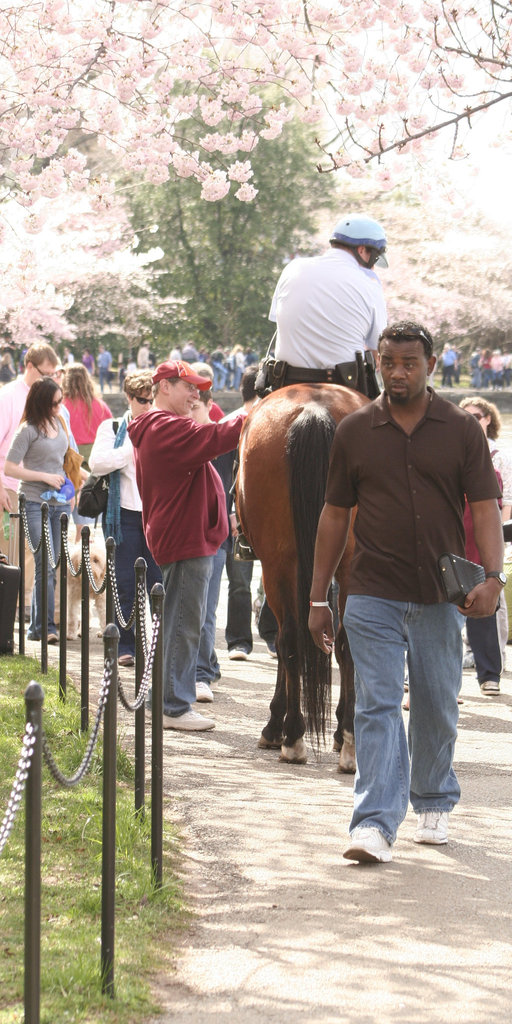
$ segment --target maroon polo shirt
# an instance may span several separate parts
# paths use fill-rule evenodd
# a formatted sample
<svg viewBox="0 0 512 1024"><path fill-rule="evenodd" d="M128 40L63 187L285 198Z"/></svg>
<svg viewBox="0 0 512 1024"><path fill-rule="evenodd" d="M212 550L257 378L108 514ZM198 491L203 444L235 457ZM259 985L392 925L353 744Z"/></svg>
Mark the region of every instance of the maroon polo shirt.
<svg viewBox="0 0 512 1024"><path fill-rule="evenodd" d="M338 425L332 447L325 502L335 506L357 508L354 530L356 542L348 593L408 602L430 604L445 601L436 561L444 551L465 556L465 538L463 520L465 494L470 502L498 498L500 491L485 435L476 419L455 405L439 397L429 389L430 399L426 414L409 437L391 417L385 394L348 416Z"/></svg>

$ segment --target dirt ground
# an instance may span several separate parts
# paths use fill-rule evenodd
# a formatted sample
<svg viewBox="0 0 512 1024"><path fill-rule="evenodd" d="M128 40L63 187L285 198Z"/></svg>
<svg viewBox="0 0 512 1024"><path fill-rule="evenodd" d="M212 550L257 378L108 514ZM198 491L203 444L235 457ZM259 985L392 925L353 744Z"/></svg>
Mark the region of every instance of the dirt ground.
<svg viewBox="0 0 512 1024"><path fill-rule="evenodd" d="M317 759L310 748L308 765L294 767L278 762L278 752L258 750L257 742L273 691L276 664L256 634L253 654L247 662L229 662L220 631L217 640L222 672L212 705L203 705L204 713L215 718L216 731L200 734L165 733L164 811L180 825L184 839L183 877L194 917L175 949L168 953L168 969L155 977L155 994L164 1012L147 1024L190 1024L236 1020L238 1024L297 1021L325 1024L445 1024L452 1019L461 1024L508 1024L511 1012L512 908L512 671L504 674L500 698L481 697L473 672L464 672L456 766L463 798L451 818L450 843L444 847L417 846L412 839L416 821L411 809L401 828L390 865L358 865L342 859L352 807L352 777L337 774L337 760L328 743ZM225 592L223 588L218 622L224 622Z"/></svg>

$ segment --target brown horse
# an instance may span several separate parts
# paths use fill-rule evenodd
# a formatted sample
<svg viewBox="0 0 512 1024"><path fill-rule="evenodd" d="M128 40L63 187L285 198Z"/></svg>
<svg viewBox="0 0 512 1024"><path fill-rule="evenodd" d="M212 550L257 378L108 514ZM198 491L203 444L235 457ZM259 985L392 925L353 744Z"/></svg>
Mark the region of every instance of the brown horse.
<svg viewBox="0 0 512 1024"><path fill-rule="evenodd" d="M318 743L320 735L325 736L331 676L331 660L315 646L308 630L309 598L317 523L323 506L330 449L337 423L345 416L369 401L357 392L332 384L295 384L274 392L253 408L245 425L240 444L240 466L237 484L237 506L242 528L262 566L265 594L278 622L277 650L278 666L276 689L270 707L270 718L262 733L259 746L281 748L280 760L304 764L308 758L304 738L306 723L301 710L301 693L308 728ZM335 735L335 749L341 750L339 765L341 771L355 771L353 735L354 692L352 662L344 629L340 624L336 638L335 651L341 675L340 699L337 711L338 726ZM339 620L341 625L353 546L351 537L336 573L339 589Z"/></svg>

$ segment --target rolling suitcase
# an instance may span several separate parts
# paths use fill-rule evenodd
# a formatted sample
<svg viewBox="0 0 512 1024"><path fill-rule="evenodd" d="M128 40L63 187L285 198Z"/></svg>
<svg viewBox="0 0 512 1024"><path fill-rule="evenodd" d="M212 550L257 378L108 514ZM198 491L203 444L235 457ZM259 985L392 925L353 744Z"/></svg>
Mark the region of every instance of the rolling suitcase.
<svg viewBox="0 0 512 1024"><path fill-rule="evenodd" d="M14 628L19 589L21 571L19 567L8 564L4 556L0 555L0 654L12 654L14 649Z"/></svg>

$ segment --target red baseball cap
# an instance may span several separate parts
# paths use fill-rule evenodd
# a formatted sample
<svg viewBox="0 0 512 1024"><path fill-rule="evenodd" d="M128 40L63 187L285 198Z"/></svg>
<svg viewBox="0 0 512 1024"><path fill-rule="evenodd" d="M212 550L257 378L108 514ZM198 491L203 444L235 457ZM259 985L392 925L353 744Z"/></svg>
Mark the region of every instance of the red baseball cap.
<svg viewBox="0 0 512 1024"><path fill-rule="evenodd" d="M155 384L164 379L173 379L178 378L196 386L199 390L204 391L208 390L212 387L212 383L209 378L201 376L194 372L190 365L186 362L180 360L178 361L168 361L158 365L155 370L152 376L152 382Z"/></svg>

